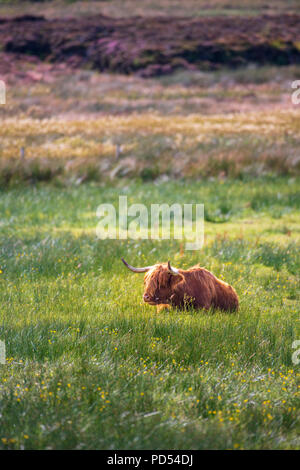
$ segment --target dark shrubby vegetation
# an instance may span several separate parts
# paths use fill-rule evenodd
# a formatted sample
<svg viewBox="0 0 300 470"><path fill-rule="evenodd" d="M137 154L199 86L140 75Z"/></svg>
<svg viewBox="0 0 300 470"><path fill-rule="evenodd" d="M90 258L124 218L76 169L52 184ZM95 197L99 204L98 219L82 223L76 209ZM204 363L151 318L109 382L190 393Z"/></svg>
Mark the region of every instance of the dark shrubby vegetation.
<svg viewBox="0 0 300 470"><path fill-rule="evenodd" d="M47 19L41 16L26 15L22 17L0 20L0 42L3 52L33 55L42 60L67 63L74 67L89 67L102 71L109 71L127 73L137 72L145 77L168 74L178 69L214 68L226 65L239 66L252 62L261 64L270 63L284 65L300 62L300 15L282 15L275 16L245 17L240 18L230 17L191 18L159 17L145 18L141 17L120 19L101 16L65 19Z"/></svg>

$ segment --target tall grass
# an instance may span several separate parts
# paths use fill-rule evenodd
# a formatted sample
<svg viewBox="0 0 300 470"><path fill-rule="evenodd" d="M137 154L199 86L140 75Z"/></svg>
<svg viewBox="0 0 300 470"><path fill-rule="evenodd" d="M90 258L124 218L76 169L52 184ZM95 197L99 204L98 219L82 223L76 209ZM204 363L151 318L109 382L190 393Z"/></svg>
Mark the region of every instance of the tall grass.
<svg viewBox="0 0 300 470"><path fill-rule="evenodd" d="M243 179L250 175L299 175L300 161L298 153L300 122L297 107L291 103L291 84L299 74L299 66L283 67L246 68L234 71L225 70L212 72L182 72L158 79L147 80L136 77L113 76L85 71L52 70L50 65L37 65L35 71L20 60L16 65L23 78L19 83L17 71L12 70L13 80L9 74L7 105L0 107L0 187L6 187L26 182L55 181L62 185L94 181L103 183L135 179L150 181L187 178L196 180L210 177ZM33 81L31 73L35 74L39 81Z"/></svg>
<svg viewBox="0 0 300 470"><path fill-rule="evenodd" d="M0 262L0 290L1 294L0 339L6 341L7 363L0 366L0 448L49 449L142 449L274 448L283 449L299 448L299 366L292 363L293 341L299 338L299 209L298 180L264 178L243 183L238 181L194 183L188 186L180 183L149 184L104 188L91 184L61 190L52 186L41 186L15 189L1 193ZM130 201L149 202L204 202L206 209L206 241L201 252L185 252L179 241L100 241L95 238L96 208L102 201L117 204L119 194L127 194ZM122 255L134 264L147 264L171 259L175 266L186 267L198 262L235 287L240 297L241 308L237 314L195 311L180 312L173 309L159 313L142 302L142 276L129 273L119 261Z"/></svg>

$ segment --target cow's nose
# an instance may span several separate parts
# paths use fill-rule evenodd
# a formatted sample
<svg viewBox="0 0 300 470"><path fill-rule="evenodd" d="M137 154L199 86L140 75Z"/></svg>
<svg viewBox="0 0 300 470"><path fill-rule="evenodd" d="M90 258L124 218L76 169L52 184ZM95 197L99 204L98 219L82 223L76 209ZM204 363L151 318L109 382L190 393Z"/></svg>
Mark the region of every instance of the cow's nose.
<svg viewBox="0 0 300 470"><path fill-rule="evenodd" d="M144 301L149 301L150 300L150 296L148 294L144 294L143 297Z"/></svg>

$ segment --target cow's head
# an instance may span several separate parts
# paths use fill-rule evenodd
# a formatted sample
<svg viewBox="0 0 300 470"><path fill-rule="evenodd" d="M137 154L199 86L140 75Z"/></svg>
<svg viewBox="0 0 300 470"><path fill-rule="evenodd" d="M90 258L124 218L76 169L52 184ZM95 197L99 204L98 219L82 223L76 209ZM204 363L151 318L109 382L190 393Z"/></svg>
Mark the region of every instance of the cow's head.
<svg viewBox="0 0 300 470"><path fill-rule="evenodd" d="M150 305L169 304L172 300L172 296L174 293L174 288L183 278L178 269L171 267L169 260L168 263L158 264L141 268L136 268L130 265L122 258L123 262L127 268L134 272L145 273L144 280L144 291L143 300Z"/></svg>

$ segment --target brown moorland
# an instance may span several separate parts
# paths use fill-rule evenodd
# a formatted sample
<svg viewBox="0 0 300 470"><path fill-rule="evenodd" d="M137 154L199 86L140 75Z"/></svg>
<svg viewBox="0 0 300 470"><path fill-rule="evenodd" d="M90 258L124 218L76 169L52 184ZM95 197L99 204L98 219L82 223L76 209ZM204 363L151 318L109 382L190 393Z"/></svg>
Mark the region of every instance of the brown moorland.
<svg viewBox="0 0 300 470"><path fill-rule="evenodd" d="M300 62L300 15L281 14L283 15L265 15L249 17L227 17L216 16L201 18L165 17L159 16L148 18L144 17L116 18L99 15L78 18L48 19L42 16L27 15L11 18L0 18L0 46L4 53L24 54L55 63L64 63L73 67L86 68L123 73L138 73L145 77L168 74L177 69L214 69L225 65L237 67L249 63L286 65Z"/></svg>

